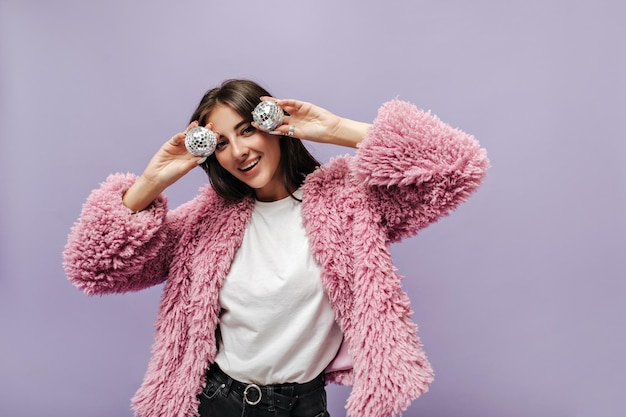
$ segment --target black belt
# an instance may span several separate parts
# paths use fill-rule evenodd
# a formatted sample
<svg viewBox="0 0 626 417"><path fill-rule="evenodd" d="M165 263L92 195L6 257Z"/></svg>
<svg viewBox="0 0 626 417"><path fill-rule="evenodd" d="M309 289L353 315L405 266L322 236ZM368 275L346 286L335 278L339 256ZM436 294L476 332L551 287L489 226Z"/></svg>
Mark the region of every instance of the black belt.
<svg viewBox="0 0 626 417"><path fill-rule="evenodd" d="M217 364L213 364L209 369L208 374L223 384L231 390L239 394L246 404L254 406L262 403L276 406L288 410L292 408L299 396L304 395L319 389L325 386L325 381L323 373L311 381L301 384L295 383L291 383L267 385L260 385L252 383L246 383L233 379L222 371Z"/></svg>

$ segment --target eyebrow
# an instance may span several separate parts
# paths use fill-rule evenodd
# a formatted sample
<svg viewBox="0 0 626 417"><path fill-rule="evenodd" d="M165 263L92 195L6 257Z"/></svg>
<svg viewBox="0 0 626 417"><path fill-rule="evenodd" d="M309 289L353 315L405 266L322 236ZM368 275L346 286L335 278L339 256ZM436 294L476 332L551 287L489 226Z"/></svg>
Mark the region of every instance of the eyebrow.
<svg viewBox="0 0 626 417"><path fill-rule="evenodd" d="M234 126L234 130L238 130L239 128L245 124L249 123L249 121L245 119L242 119L241 121Z"/></svg>
<svg viewBox="0 0 626 417"><path fill-rule="evenodd" d="M248 123L252 123L251 122L245 119L242 119L241 121L236 124L233 128L233 130L237 131L240 127Z"/></svg>

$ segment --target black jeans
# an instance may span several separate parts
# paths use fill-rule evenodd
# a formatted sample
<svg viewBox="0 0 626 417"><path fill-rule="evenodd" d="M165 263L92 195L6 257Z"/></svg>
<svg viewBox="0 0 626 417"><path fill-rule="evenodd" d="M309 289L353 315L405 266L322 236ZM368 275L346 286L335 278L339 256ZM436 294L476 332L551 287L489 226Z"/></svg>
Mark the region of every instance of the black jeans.
<svg viewBox="0 0 626 417"><path fill-rule="evenodd" d="M307 384L284 384L260 386L241 382L234 380L220 370L214 363L207 373L207 385L199 396L200 404L198 409L200 417L330 417L327 411L325 384L323 374Z"/></svg>

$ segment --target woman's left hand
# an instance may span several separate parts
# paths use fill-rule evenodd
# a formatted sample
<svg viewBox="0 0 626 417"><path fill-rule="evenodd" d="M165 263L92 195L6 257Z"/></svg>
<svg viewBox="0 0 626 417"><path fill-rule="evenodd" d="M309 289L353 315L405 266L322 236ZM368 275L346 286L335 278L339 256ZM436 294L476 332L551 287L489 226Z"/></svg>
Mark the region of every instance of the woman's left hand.
<svg viewBox="0 0 626 417"><path fill-rule="evenodd" d="M315 142L354 147L366 136L369 124L354 121L336 116L327 110L307 102L291 99L277 99L269 97L262 97L261 100L271 100L289 114L284 117L283 123L270 133L294 137Z"/></svg>

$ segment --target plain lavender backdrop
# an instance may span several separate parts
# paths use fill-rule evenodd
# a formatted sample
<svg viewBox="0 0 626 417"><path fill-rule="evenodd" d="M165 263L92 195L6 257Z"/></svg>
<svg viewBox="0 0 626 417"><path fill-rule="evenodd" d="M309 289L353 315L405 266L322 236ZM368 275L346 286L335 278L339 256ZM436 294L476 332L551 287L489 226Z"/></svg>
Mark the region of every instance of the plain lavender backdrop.
<svg viewBox="0 0 626 417"><path fill-rule="evenodd" d="M0 415L15 417L130 417L129 399L140 384L149 356L161 288L120 296L86 297L67 282L60 262L66 237L88 193L112 171L140 172L159 145L184 127L202 93L229 77L249 77L262 83L275 95L312 101L344 116L371 122L381 102L396 97L408 100L475 135L488 150L493 166L484 187L456 212L415 237L393 247L394 258L411 297L422 340L438 375L429 393L413 403L404 416L453 417L624 417L626 381L626 291L624 265L626 215L626 7L621 0L402 1L208 1L68 1L0 0L0 275ZM167 191L173 206L190 199L206 178L198 169ZM329 392L332 417L341 417L348 389L332 386ZM322 161L348 150L313 144L312 150Z"/></svg>

